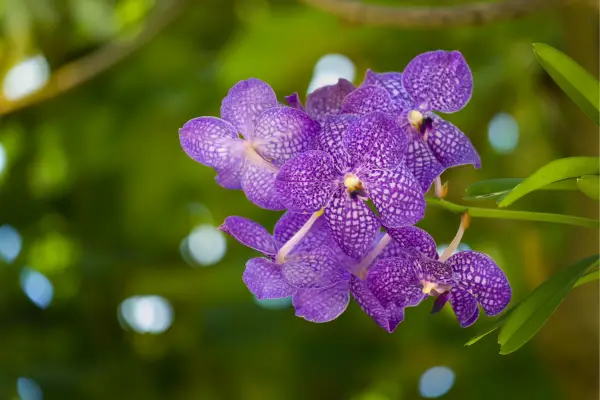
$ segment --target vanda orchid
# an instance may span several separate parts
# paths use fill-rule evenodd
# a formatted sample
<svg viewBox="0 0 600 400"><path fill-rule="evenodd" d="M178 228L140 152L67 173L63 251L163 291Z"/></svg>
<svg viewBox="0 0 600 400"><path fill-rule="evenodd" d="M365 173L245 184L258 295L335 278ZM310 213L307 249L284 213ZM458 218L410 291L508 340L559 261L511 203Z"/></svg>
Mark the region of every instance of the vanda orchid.
<svg viewBox="0 0 600 400"><path fill-rule="evenodd" d="M437 313L448 301L462 327L470 326L479 318L479 305L488 316L497 315L507 307L511 298L511 288L505 275L489 256L475 251L454 253L470 220L464 213L456 238L441 256L437 255L435 242L429 234L414 225L425 216L425 193L435 182L435 195L442 198L445 191L439 176L446 168L466 164L480 165L479 156L468 138L456 127L435 114L460 111L470 99L473 83L468 64L459 52L435 51L416 56L402 72L375 73L368 70L364 82L357 88L350 82L341 78L337 84L320 88L309 94L304 107L296 93L285 98L288 106L279 103L269 84L253 78L237 83L223 100L220 117L199 117L187 122L180 130L181 146L191 158L217 171L217 183L228 189L242 189L250 201L265 209L287 211L276 224L272 236L264 227L246 218L235 216L226 218L220 229L263 255L247 262L242 281L258 299L291 297L297 315L313 322L328 322L342 315L352 297L381 328L392 333L404 319L407 307L415 307L431 296L435 297L433 311Z"/></svg>

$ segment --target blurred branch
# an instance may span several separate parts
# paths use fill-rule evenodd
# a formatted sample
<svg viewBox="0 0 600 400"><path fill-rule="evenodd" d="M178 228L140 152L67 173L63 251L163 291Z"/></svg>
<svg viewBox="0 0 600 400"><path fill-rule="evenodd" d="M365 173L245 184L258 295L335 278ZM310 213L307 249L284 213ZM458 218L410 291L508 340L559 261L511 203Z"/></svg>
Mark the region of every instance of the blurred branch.
<svg viewBox="0 0 600 400"><path fill-rule="evenodd" d="M586 218L567 215L522 211L514 211L473 207L468 207L452 203L445 200L434 198L426 197L427 204L444 208L454 213L463 214L468 212L471 217L478 218L504 219L511 220L521 220L559 223L596 229L600 228L600 221Z"/></svg>
<svg viewBox="0 0 600 400"><path fill-rule="evenodd" d="M52 74L47 84L39 90L27 96L17 100L9 100L0 94L0 115L6 115L33 105L61 94L95 77L121 61L144 45L175 19L175 18L183 8L183 1L167 0L158 3L156 8L145 23L145 28L133 38L127 39L119 39L107 44L93 52L61 67Z"/></svg>
<svg viewBox="0 0 600 400"><path fill-rule="evenodd" d="M597 8L597 2L593 0L510 0L501 2L485 3L477 3L452 6L436 7L384 6L386 5L366 4L359 0L300 0L304 3L320 10L334 15L347 22L377 26L390 26L400 28L442 28L472 25L482 25L494 22L520 18L547 9L573 4L582 4Z"/></svg>

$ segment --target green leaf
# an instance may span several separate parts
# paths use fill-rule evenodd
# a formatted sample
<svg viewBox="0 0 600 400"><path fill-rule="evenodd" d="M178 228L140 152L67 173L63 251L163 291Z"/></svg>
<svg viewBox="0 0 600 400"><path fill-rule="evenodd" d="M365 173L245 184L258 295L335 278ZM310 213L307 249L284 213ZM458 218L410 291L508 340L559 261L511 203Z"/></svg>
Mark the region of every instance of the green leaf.
<svg viewBox="0 0 600 400"><path fill-rule="evenodd" d="M598 175L586 175L577 179L577 185L580 191L589 197L596 200L600 199L600 180Z"/></svg>
<svg viewBox="0 0 600 400"><path fill-rule="evenodd" d="M501 346L500 354L508 354L517 350L533 337L552 315L581 276L585 274L587 270L597 265L599 261L599 255L593 255L555 274L539 286L528 296L522 302L508 317L502 326L498 338L498 342Z"/></svg>
<svg viewBox="0 0 600 400"><path fill-rule="evenodd" d="M497 179L486 180L477 182L466 189L466 195L463 199L472 201L477 200L482 200L500 197L504 196L514 188L525 180L524 178L501 178ZM540 188L540 190L578 190L576 179L568 179L555 182Z"/></svg>
<svg viewBox="0 0 600 400"><path fill-rule="evenodd" d="M494 324L474 337L469 340L464 346L470 346L477 342L481 339L502 326L513 311L517 308L520 303L517 303L508 310L503 313L500 317L495 320Z"/></svg>
<svg viewBox="0 0 600 400"><path fill-rule="evenodd" d="M596 229L600 229L600 221L587 218L568 215L522 211L503 210L486 208L472 207L463 206L440 199L431 197L426 197L427 204L442 207L454 213L462 214L468 212L472 218L484 218L533 221L559 223Z"/></svg>
<svg viewBox="0 0 600 400"><path fill-rule="evenodd" d="M549 184L566 179L579 177L585 175L598 175L600 170L598 157L571 157L569 158L557 159L547 164L539 169L528 178L518 185L505 196L499 204L499 207L505 207L511 204L518 199L533 191L541 188Z"/></svg>
<svg viewBox="0 0 600 400"><path fill-rule="evenodd" d="M600 94L599 83L595 78L572 59L560 51L546 44L537 43L533 45L535 55L542 66L563 91L571 98L580 109L598 125L600 125Z"/></svg>
<svg viewBox="0 0 600 400"><path fill-rule="evenodd" d="M600 270L597 269L587 273L580 278L579 279L575 284L574 287L577 287L582 285L586 283L592 282L592 281L600 279Z"/></svg>

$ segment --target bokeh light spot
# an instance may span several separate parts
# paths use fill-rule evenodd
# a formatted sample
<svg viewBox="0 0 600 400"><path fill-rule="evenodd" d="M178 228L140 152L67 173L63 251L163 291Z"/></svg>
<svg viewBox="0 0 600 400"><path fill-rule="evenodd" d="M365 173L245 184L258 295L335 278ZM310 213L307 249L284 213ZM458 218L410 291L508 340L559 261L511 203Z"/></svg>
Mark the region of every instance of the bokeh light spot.
<svg viewBox="0 0 600 400"><path fill-rule="evenodd" d="M454 383L455 377L454 373L450 368L442 366L437 366L427 370L420 378L419 387L420 395L426 398L436 398L445 394L450 390Z"/></svg>
<svg viewBox="0 0 600 400"><path fill-rule="evenodd" d="M266 299L260 300L254 296L255 303L259 305L262 308L274 310L277 310L289 308L292 304L292 296L284 298L278 299Z"/></svg>
<svg viewBox="0 0 600 400"><path fill-rule="evenodd" d="M339 54L328 54L319 59L319 60L316 64L311 82L308 87L308 94L320 87L337 83L338 79L343 78L352 82L355 77L355 67L353 62L346 56Z"/></svg>
<svg viewBox="0 0 600 400"><path fill-rule="evenodd" d="M491 120L488 127L488 138L492 147L497 153L504 154L510 153L517 147L519 140L519 127L517 121L510 114L504 113L498 113Z"/></svg>
<svg viewBox="0 0 600 400"><path fill-rule="evenodd" d="M0 144L0 175L2 175L4 171L7 164L7 154L5 146L1 143Z"/></svg>
<svg viewBox="0 0 600 400"><path fill-rule="evenodd" d="M17 392L21 400L43 400L43 393L41 389L37 383L33 379L25 377L19 377L17 380Z"/></svg>
<svg viewBox="0 0 600 400"><path fill-rule="evenodd" d="M48 81L50 74L50 68L46 58L42 55L36 55L22 61L11 68L7 73L3 81L3 92L5 97L10 100L16 100L24 97L42 88Z"/></svg>
<svg viewBox="0 0 600 400"><path fill-rule="evenodd" d="M13 227L7 224L0 226L0 256L4 261L8 263L12 263L16 259L20 253L22 248L22 239L18 231Z"/></svg>
<svg viewBox="0 0 600 400"><path fill-rule="evenodd" d="M46 309L50 304L53 298L54 290L53 286L49 279L46 276L39 272L30 268L24 267L20 276L20 281L22 289L29 299L37 306L42 309Z"/></svg>
<svg viewBox="0 0 600 400"><path fill-rule="evenodd" d="M226 240L222 232L212 225L204 224L196 227L190 234L187 239L188 249L192 258L199 264L203 266L206 266L214 264L221 260L225 254L226 250Z"/></svg>
<svg viewBox="0 0 600 400"><path fill-rule="evenodd" d="M142 333L146 333L159 334L167 330L171 325L173 321L173 310L171 305L165 298L155 295L146 295L144 296L134 296L126 299L119 305L119 314L130 327L137 332Z"/></svg>

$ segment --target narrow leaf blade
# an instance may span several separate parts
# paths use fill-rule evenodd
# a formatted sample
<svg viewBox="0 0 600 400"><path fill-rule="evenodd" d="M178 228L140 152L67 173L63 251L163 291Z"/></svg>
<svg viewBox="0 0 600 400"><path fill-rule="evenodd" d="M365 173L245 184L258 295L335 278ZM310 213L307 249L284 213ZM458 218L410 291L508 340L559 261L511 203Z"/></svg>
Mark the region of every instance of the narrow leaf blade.
<svg viewBox="0 0 600 400"><path fill-rule="evenodd" d="M466 195L463 199L471 201L491 199L492 198L501 198L525 180L524 178L499 178L497 179L491 179L477 182L470 186L466 190ZM560 181L551 183L540 188L540 190L556 190L561 191L574 190L578 190L576 179L567 179Z"/></svg>
<svg viewBox="0 0 600 400"><path fill-rule="evenodd" d="M593 76L572 59L560 51L546 44L537 43L533 45L535 55L542 66L563 91L571 98L580 109L598 125L600 125L600 104L599 83Z"/></svg>
<svg viewBox="0 0 600 400"><path fill-rule="evenodd" d="M501 345L500 354L508 354L518 349L531 339L546 322L555 311L578 280L589 269L593 267L599 263L598 255L594 255L578 262L554 275L539 286L527 297L521 303L509 316L501 328L498 341Z"/></svg>
<svg viewBox="0 0 600 400"><path fill-rule="evenodd" d="M579 177L585 175L598 175L600 171L600 162L598 157L570 157L552 161L539 169L528 178L518 185L505 196L499 204L499 207L505 207L527 194L551 183L566 179Z"/></svg>
<svg viewBox="0 0 600 400"><path fill-rule="evenodd" d="M581 177L577 179L577 185L580 191L589 197L596 200L600 199L600 179L598 175L587 175Z"/></svg>

